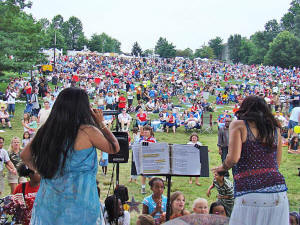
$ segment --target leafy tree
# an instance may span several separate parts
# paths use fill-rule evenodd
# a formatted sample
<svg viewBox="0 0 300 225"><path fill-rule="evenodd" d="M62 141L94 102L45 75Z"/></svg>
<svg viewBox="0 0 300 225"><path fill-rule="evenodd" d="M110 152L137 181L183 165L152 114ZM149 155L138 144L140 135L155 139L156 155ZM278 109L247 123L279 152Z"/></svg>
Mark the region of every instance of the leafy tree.
<svg viewBox="0 0 300 225"><path fill-rule="evenodd" d="M50 26L50 23L48 19L46 18L41 18L39 21L39 22L41 25L42 26L42 30L46 31Z"/></svg>
<svg viewBox="0 0 300 225"><path fill-rule="evenodd" d="M76 50L82 50L84 47L85 46L89 45L88 44L88 39L83 35L85 34L81 33L77 41L77 46Z"/></svg>
<svg viewBox="0 0 300 225"><path fill-rule="evenodd" d="M213 50L214 54L218 60L222 59L222 53L224 46L222 43L224 41L219 37L215 37L217 38L212 39L208 42L209 48L210 46Z"/></svg>
<svg viewBox="0 0 300 225"><path fill-rule="evenodd" d="M294 0L290 3L290 7L288 11L281 19L281 24L282 30L284 30L293 31L295 26L295 17L296 15L298 10L300 10L300 4L298 0Z"/></svg>
<svg viewBox="0 0 300 225"><path fill-rule="evenodd" d="M176 50L176 56L181 57L188 58L192 58L193 56L193 50L189 48L184 49L186 50Z"/></svg>
<svg viewBox="0 0 300 225"><path fill-rule="evenodd" d="M121 43L117 40L111 37L104 33L100 34L93 34L91 38L88 42L88 46L91 51L95 51L104 53L105 52L117 52L117 53L121 52L120 47L121 47Z"/></svg>
<svg viewBox="0 0 300 225"><path fill-rule="evenodd" d="M138 43L139 42L135 42L133 45L131 53L133 56L141 56L142 54L142 50Z"/></svg>
<svg viewBox="0 0 300 225"><path fill-rule="evenodd" d="M60 30L57 30L51 27L50 27L45 31L45 35L43 43L44 48L54 48L55 44L55 35L56 37L56 48L58 49L62 49L66 50L66 46L64 36L62 35Z"/></svg>
<svg viewBox="0 0 300 225"><path fill-rule="evenodd" d="M146 49L143 53L142 55L145 56L152 56L154 53L154 51L150 49Z"/></svg>
<svg viewBox="0 0 300 225"><path fill-rule="evenodd" d="M215 58L214 52L212 48L208 46L204 45L199 49L196 49L195 52L194 57L196 58L200 57L198 58L206 58L211 59Z"/></svg>
<svg viewBox="0 0 300 225"><path fill-rule="evenodd" d="M21 10L28 6L29 3L25 1L15 1L9 0L7 1L0 1L0 13L1 17L0 22L0 71L7 70L12 70L17 71L23 69L25 70L33 68L31 67L45 59L40 52L42 45L43 36L42 27L40 23L35 21L32 17Z"/></svg>
<svg viewBox="0 0 300 225"><path fill-rule="evenodd" d="M171 43L170 43L164 38L160 37L155 47L155 53L159 55L161 57L166 58L170 58L175 57L176 53L175 46Z"/></svg>
<svg viewBox="0 0 300 225"><path fill-rule="evenodd" d="M61 15L58 15L54 16L51 23L51 27L55 29L59 30L63 29L64 20L62 16Z"/></svg>
<svg viewBox="0 0 300 225"><path fill-rule="evenodd" d="M293 34L288 31L283 31L276 37L270 45L270 47L266 55L264 60L265 64L272 65L277 65L281 67L300 66L300 41Z"/></svg>
<svg viewBox="0 0 300 225"><path fill-rule="evenodd" d="M64 36L66 42L67 48L68 49L79 49L78 43L77 43L80 36L81 35L83 34L83 30L82 23L77 17L71 16L68 21L64 22L62 26L62 33Z"/></svg>
<svg viewBox="0 0 300 225"><path fill-rule="evenodd" d="M247 39L248 38L242 38L241 42L241 46L239 52L240 62L244 63L242 64L247 64L251 63L250 59L253 54L253 52L255 48L255 46L252 41Z"/></svg>
<svg viewBox="0 0 300 225"><path fill-rule="evenodd" d="M280 25L278 24L277 20L274 19L269 21L265 24L265 31L269 33L271 38L272 39L276 37L281 31Z"/></svg>
<svg viewBox="0 0 300 225"><path fill-rule="evenodd" d="M300 37L300 11L299 9L294 19L295 21L294 20L295 26L294 31L295 37L296 35L299 39Z"/></svg>
<svg viewBox="0 0 300 225"><path fill-rule="evenodd" d="M239 62L240 60L241 59L239 54L240 54L241 42L242 38L241 35L237 34L233 35L231 35L228 40L228 44L230 59L235 63Z"/></svg>

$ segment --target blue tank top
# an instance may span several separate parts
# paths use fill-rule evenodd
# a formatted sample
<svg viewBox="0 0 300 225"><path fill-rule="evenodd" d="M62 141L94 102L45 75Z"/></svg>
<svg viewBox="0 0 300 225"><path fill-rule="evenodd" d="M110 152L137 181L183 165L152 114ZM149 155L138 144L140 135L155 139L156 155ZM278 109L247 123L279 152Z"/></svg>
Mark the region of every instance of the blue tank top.
<svg viewBox="0 0 300 225"><path fill-rule="evenodd" d="M53 179L41 179L40 187L35 200L32 213L31 224L34 225L70 224L74 225L91 224L101 224L102 216L100 209L100 203L97 190L96 179L96 175L98 170L97 153L95 147L89 148L78 151L74 150L69 152L66 162L63 175L57 174Z"/></svg>

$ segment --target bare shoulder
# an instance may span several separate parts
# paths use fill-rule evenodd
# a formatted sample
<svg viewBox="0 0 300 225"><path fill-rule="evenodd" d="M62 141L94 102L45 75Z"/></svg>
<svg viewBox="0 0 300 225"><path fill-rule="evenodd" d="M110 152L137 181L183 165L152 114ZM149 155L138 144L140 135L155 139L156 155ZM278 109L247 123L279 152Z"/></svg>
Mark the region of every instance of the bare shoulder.
<svg viewBox="0 0 300 225"><path fill-rule="evenodd" d="M245 124L243 120L235 120L231 122L230 127L232 129L240 129L245 127Z"/></svg>
<svg viewBox="0 0 300 225"><path fill-rule="evenodd" d="M97 128L91 125L81 125L78 131L77 138L76 138L74 146L75 150L79 150L88 148L94 145L92 143L91 137L95 136L96 132L102 133L97 129Z"/></svg>

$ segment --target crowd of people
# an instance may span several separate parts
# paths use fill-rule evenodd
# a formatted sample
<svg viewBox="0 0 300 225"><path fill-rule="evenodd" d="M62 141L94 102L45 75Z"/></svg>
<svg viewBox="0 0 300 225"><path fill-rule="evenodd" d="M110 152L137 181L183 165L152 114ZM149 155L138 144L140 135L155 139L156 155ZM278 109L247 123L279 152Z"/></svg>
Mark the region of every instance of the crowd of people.
<svg viewBox="0 0 300 225"><path fill-rule="evenodd" d="M289 154L300 154L299 137L294 128L300 125L300 69L296 68L287 69L258 65L227 64L223 62L182 59L130 58L105 57L93 55L77 55L75 56L59 56L56 61L55 72L47 75L32 76L28 79L21 77L12 79L2 97L0 115L3 130L7 126L12 130L11 120L14 120L16 100L24 99L26 103L23 119L20 123L24 127L23 139L16 137L12 139L8 154L3 148L4 139L0 137L1 169L5 165L9 172L8 181L12 193L20 192L23 188L19 185L31 178L25 189L26 194L35 199L32 215L31 224L43 224L56 218L58 224L77 224L81 223L98 224L105 223L112 224L115 217L119 218L121 224L129 224L130 214L119 207L119 213L112 215L105 203L106 213L101 213L96 185L97 161L96 148L101 150L99 164L102 168L102 174L107 175L108 155L119 151L119 145L111 132L115 127L116 120L121 131L132 133L130 143L150 142L155 144L154 132L177 133L177 128L182 126L187 130L197 131L184 143L202 145L197 134L203 128L204 114L211 114L222 105L233 105L233 109L222 112L215 121L218 132L218 147L223 165L214 170L214 179L207 191L208 198L212 189L216 188L218 192L217 201L208 206L207 200L203 198L196 199L190 212L184 208L185 198L183 193L175 192L171 197L171 219L190 214L216 214L233 218L231 224L238 224L249 212L242 209L245 204L252 213L256 213L251 204L270 205L270 210L247 224L255 224L268 214L275 224L288 224L288 207L285 180L278 170L281 157L281 145L287 145ZM165 185L163 179L155 177L149 180L149 187L152 193L143 200L143 214L138 219L137 224L160 224L166 221L166 198L163 194ZM137 174L134 161L132 160L130 181L137 181ZM146 177L141 175L141 193L146 194ZM280 203L280 217L271 218L274 212L272 209ZM118 115L102 114L102 110L108 111L113 110L118 111ZM230 180L228 170L233 167L234 186ZM249 168L253 169L258 182L252 180ZM262 202L257 200L260 193L267 193ZM19 172L19 168L24 167L26 162L27 173ZM3 193L3 176L1 176L0 192ZM118 201L118 196L114 196L106 201ZM263 168L264 163L270 163L268 169ZM197 177L195 185L201 185ZM256 160L258 154L263 161ZM300 218L294 213L290 217ZM274 203L269 199L278 199Z"/></svg>

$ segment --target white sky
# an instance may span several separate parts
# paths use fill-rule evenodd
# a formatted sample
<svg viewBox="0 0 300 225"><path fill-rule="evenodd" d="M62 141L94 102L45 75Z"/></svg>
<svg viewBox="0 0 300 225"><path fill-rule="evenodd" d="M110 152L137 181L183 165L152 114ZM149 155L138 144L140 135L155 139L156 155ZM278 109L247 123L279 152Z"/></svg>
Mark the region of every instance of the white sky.
<svg viewBox="0 0 300 225"><path fill-rule="evenodd" d="M286 13L292 0L181 0L73 0L33 0L33 5L31 9L26 11L32 13L36 19L47 18L51 21L54 16L60 13L66 21L71 16L77 16L82 22L85 35L89 38L94 33L100 34L104 32L122 43L121 47L122 51L131 52L132 45L137 40L143 50L148 49L153 49L159 37L163 37L174 44L177 49L184 49L188 47L194 50L198 48L205 43L207 44L210 39L220 36L225 43L231 34L239 34L248 37L257 31L264 29L264 24L271 19L277 19L279 23L281 17Z"/></svg>

